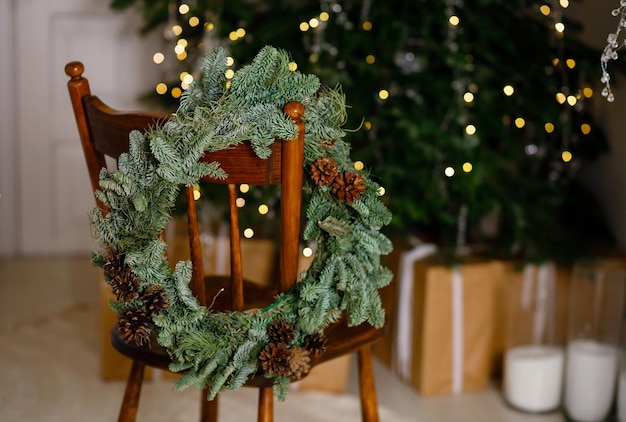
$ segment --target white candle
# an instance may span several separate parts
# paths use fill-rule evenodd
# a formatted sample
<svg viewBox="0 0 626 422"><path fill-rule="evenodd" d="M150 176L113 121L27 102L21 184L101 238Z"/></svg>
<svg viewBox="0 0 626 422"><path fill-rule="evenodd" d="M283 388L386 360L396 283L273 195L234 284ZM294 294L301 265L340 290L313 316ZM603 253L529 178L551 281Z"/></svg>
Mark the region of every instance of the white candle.
<svg viewBox="0 0 626 422"><path fill-rule="evenodd" d="M504 389L507 402L517 409L532 412L542 412L555 409L560 405L563 376L564 354L563 348L552 346L526 345L512 348L507 351L505 357Z"/></svg>
<svg viewBox="0 0 626 422"><path fill-rule="evenodd" d="M582 422L593 422L603 420L609 412L615 391L618 360L617 350L614 346L589 340L577 340L569 343L567 350L565 394L565 409L571 419Z"/></svg>

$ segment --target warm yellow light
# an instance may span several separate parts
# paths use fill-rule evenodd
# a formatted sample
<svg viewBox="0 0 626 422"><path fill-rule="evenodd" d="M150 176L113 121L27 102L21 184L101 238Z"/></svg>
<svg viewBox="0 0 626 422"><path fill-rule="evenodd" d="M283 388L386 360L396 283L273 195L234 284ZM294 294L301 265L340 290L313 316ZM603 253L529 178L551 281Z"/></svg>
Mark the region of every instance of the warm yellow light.
<svg viewBox="0 0 626 422"><path fill-rule="evenodd" d="M368 31L370 31L372 28L373 27L371 22L369 21L364 21L362 25L363 30Z"/></svg>
<svg viewBox="0 0 626 422"><path fill-rule="evenodd" d="M291 71L296 71L298 67L297 63L293 62L290 62L288 65L288 69Z"/></svg>
<svg viewBox="0 0 626 422"><path fill-rule="evenodd" d="M468 173L472 171L473 167L471 163L467 162L463 164L462 168L464 172Z"/></svg>
<svg viewBox="0 0 626 422"><path fill-rule="evenodd" d="M589 124L585 123L584 123L582 124L581 125L581 132L585 135L589 134L591 131L591 127Z"/></svg>
<svg viewBox="0 0 626 422"><path fill-rule="evenodd" d="M473 102L474 98L474 95L470 92L466 92L463 97L463 98L466 103L470 103Z"/></svg>
<svg viewBox="0 0 626 422"><path fill-rule="evenodd" d="M236 31L236 33L239 38L243 38L246 34L246 32L244 28L238 28Z"/></svg>
<svg viewBox="0 0 626 422"><path fill-rule="evenodd" d="M181 44L177 44L174 48L174 52L178 55L183 53L184 51L185 53L185 46Z"/></svg>
<svg viewBox="0 0 626 422"><path fill-rule="evenodd" d="M353 166L355 170L359 171L363 170L364 166L364 163L361 161L356 161Z"/></svg>
<svg viewBox="0 0 626 422"><path fill-rule="evenodd" d="M555 129L555 127L553 123L547 122L549 123L545 123L544 128L547 133L552 133Z"/></svg>
<svg viewBox="0 0 626 422"><path fill-rule="evenodd" d="M180 14L183 15L189 12L190 8L187 4L183 3L181 3L178 9Z"/></svg>
<svg viewBox="0 0 626 422"><path fill-rule="evenodd" d="M475 126L471 124L470 124L466 126L465 129L466 134L472 136L470 135L475 135L476 131L477 131Z"/></svg>
<svg viewBox="0 0 626 422"><path fill-rule="evenodd" d="M565 25L561 22L556 22L554 26L555 30L559 33L563 33L565 30Z"/></svg>
<svg viewBox="0 0 626 422"><path fill-rule="evenodd" d="M155 89L158 94L162 95L166 93L168 88L166 84L161 82L157 84Z"/></svg>
<svg viewBox="0 0 626 422"><path fill-rule="evenodd" d="M313 250L309 247L305 247L304 249L303 247L302 255L307 258L312 256L313 254Z"/></svg>
<svg viewBox="0 0 626 422"><path fill-rule="evenodd" d="M228 66L232 66L234 63L234 58L230 56L229 55L226 59L226 65Z"/></svg>
<svg viewBox="0 0 626 422"><path fill-rule="evenodd" d="M385 188L381 186L381 187L378 188L377 193L378 196L382 196L385 195L386 192Z"/></svg>
<svg viewBox="0 0 626 422"><path fill-rule="evenodd" d="M246 228L243 232L244 237L249 239L253 237L254 236L254 232L252 228Z"/></svg>
<svg viewBox="0 0 626 422"><path fill-rule="evenodd" d="M451 177L453 176L455 172L453 168L451 167L446 167L444 171L444 173L447 177Z"/></svg>
<svg viewBox="0 0 626 422"><path fill-rule="evenodd" d="M564 104L567 98L564 93L557 93L556 95L556 99L559 104Z"/></svg>
<svg viewBox="0 0 626 422"><path fill-rule="evenodd" d="M506 85L503 89L504 94L507 96L511 96L513 95L515 90L514 90L513 86L509 85Z"/></svg>
<svg viewBox="0 0 626 422"><path fill-rule="evenodd" d="M210 22L206 22L204 25L204 30L208 32L213 30L215 26L214 23Z"/></svg>
<svg viewBox="0 0 626 422"><path fill-rule="evenodd" d="M552 64L554 67L558 66L559 62L560 64L560 59L558 58L553 58L552 60Z"/></svg>
<svg viewBox="0 0 626 422"><path fill-rule="evenodd" d="M193 16L191 17L190 17L188 22L191 27L195 27L199 25L200 21L199 17Z"/></svg>
<svg viewBox="0 0 626 422"><path fill-rule="evenodd" d="M330 16L329 15L327 12L322 12L319 17L321 21L328 21Z"/></svg>
<svg viewBox="0 0 626 422"><path fill-rule="evenodd" d="M236 73L231 69L227 69L225 72L225 77L228 79L232 79L234 77L234 73Z"/></svg>
<svg viewBox="0 0 626 422"><path fill-rule="evenodd" d="M526 123L524 119L521 117L519 117L515 119L514 123L517 128L522 128L524 127Z"/></svg>
<svg viewBox="0 0 626 422"><path fill-rule="evenodd" d="M563 151L561 157L562 155L562 160L565 162L570 162L573 157L571 152L567 151Z"/></svg>
<svg viewBox="0 0 626 422"><path fill-rule="evenodd" d="M231 31L229 34L229 39L232 41L236 41L238 38L237 32L235 31Z"/></svg>
<svg viewBox="0 0 626 422"><path fill-rule="evenodd" d="M593 89L589 87L585 87L583 90L583 95L587 98L591 98L593 95Z"/></svg>
<svg viewBox="0 0 626 422"><path fill-rule="evenodd" d="M380 90L378 94L379 98L383 100L384 100L388 99L389 95L389 92L386 90Z"/></svg>
<svg viewBox="0 0 626 422"><path fill-rule="evenodd" d="M182 94L182 89L178 87L173 87L171 91L171 94L173 98L179 98Z"/></svg>
<svg viewBox="0 0 626 422"><path fill-rule="evenodd" d="M193 193L194 200L199 200L201 196L201 192L198 190L194 190Z"/></svg>
<svg viewBox="0 0 626 422"><path fill-rule="evenodd" d="M265 204L261 204L260 206L259 204L258 210L259 214L264 215L266 215L269 211L269 207Z"/></svg>
<svg viewBox="0 0 626 422"><path fill-rule="evenodd" d="M458 16L452 15L454 16L450 16L449 21L449 23L453 26L457 26L460 22L460 20Z"/></svg>
<svg viewBox="0 0 626 422"><path fill-rule="evenodd" d="M176 55L177 60L182 61L186 59L187 57L187 53L188 52L184 51L181 53Z"/></svg>
<svg viewBox="0 0 626 422"><path fill-rule="evenodd" d="M569 0L561 0L559 1L560 5L564 8L567 8L569 5Z"/></svg>
<svg viewBox="0 0 626 422"><path fill-rule="evenodd" d="M153 55L153 62L156 64L160 64L164 61L165 57L163 53L159 52L158 52Z"/></svg>
<svg viewBox="0 0 626 422"><path fill-rule="evenodd" d="M371 122L369 121L364 121L363 126L365 130L371 130L372 126Z"/></svg>
<svg viewBox="0 0 626 422"><path fill-rule="evenodd" d="M567 67L571 69L574 69L576 65L576 63L574 59L567 59L566 62Z"/></svg>
<svg viewBox="0 0 626 422"><path fill-rule="evenodd" d="M183 78L182 82L187 85L190 85L193 81L194 80L193 75L189 74L188 74Z"/></svg>
<svg viewBox="0 0 626 422"><path fill-rule="evenodd" d="M548 16L550 14L551 10L551 8L547 5L543 5L541 6L540 7L540 11L543 15Z"/></svg>
<svg viewBox="0 0 626 422"><path fill-rule="evenodd" d="M182 38L177 41L177 45L181 45L186 48L188 45L188 41L186 39Z"/></svg>
<svg viewBox="0 0 626 422"><path fill-rule="evenodd" d="M367 55L369 56L366 56L366 63L371 64L373 64L375 61L375 56L371 55Z"/></svg>
<svg viewBox="0 0 626 422"><path fill-rule="evenodd" d="M311 28L316 28L318 27L320 22L319 21L317 18L311 18L308 23Z"/></svg>
<svg viewBox="0 0 626 422"><path fill-rule="evenodd" d="M570 106L574 106L576 104L577 100L575 96L574 95L570 95L567 97L567 101Z"/></svg>
<svg viewBox="0 0 626 422"><path fill-rule="evenodd" d="M241 193L245 193L249 192L250 188L251 187L247 184L242 184L238 186Z"/></svg>
<svg viewBox="0 0 626 422"><path fill-rule="evenodd" d="M179 79L182 81L184 81L186 76L191 74L187 73L189 72L184 71L179 74Z"/></svg>
<svg viewBox="0 0 626 422"><path fill-rule="evenodd" d="M182 32L182 27L179 25L176 25L172 26L172 32L177 36L179 36Z"/></svg>
<svg viewBox="0 0 626 422"><path fill-rule="evenodd" d="M235 202L237 207L240 208L244 207L246 202L244 198L238 197Z"/></svg>
<svg viewBox="0 0 626 422"><path fill-rule="evenodd" d="M309 24L306 22L301 22L299 26L299 29L303 32L307 31L309 28Z"/></svg>

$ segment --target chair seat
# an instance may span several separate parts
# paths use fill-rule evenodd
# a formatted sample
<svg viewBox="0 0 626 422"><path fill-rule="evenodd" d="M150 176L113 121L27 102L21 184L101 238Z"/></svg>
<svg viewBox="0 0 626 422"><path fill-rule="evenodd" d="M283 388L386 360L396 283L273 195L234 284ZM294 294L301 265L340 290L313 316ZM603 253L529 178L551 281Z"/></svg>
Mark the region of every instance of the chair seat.
<svg viewBox="0 0 626 422"><path fill-rule="evenodd" d="M377 329L366 323L353 327L348 327L345 317L325 329L325 335L328 341L328 346L324 354L311 360L311 367L344 355L374 342L384 334L384 328ZM151 334L150 343L139 346L122 340L118 327L114 325L111 331L111 341L114 348L128 358L142 362L150 366L164 370L168 370L171 360L165 348L157 342L155 333ZM215 298L212 309L219 311L227 311L233 309L230 305L232 297L228 287L230 283L228 276L210 276L205 278L206 291L210 302ZM248 281L244 280L244 294L248 297L256 299L249 304L251 308L259 308L267 306L273 302L277 292L273 289ZM272 381L260 373L247 381L246 386L265 387L272 387Z"/></svg>

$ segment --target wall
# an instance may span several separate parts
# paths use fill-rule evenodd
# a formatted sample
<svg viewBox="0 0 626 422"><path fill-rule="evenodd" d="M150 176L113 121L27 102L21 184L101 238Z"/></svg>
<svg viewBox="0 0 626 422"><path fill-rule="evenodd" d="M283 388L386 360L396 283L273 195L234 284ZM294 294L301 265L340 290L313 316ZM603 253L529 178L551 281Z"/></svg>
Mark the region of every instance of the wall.
<svg viewBox="0 0 626 422"><path fill-rule="evenodd" d="M582 175L595 191L604 209L610 224L616 236L621 249L626 251L626 193L626 166L624 162L626 155L626 120L623 112L626 108L626 79L617 80L621 85L611 84L616 98L614 102L610 103L604 100L597 101L595 112L601 125L606 132L610 142L611 150L610 154L603 157L595 163ZM608 34L616 31L619 19L611 15L611 11L619 5L619 0L587 0L580 2L572 2L569 12L572 17L580 21L584 25L583 39L595 47L603 49L606 44ZM598 81L601 75L599 57L598 59ZM609 72L615 78L609 64ZM626 54L624 49L621 54Z"/></svg>

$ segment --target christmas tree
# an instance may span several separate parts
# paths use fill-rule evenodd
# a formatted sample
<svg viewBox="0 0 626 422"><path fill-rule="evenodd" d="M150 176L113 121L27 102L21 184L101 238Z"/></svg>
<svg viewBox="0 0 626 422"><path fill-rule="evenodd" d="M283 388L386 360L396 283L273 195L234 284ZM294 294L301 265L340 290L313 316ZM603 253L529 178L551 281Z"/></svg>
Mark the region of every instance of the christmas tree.
<svg viewBox="0 0 626 422"><path fill-rule="evenodd" d="M387 190L383 198L393 213L392 231L435 242L445 251L455 252L464 246L525 261L572 260L588 252L592 246L612 244L612 236L592 193L576 178L583 166L607 150L606 138L590 113L590 102L603 100L595 91L599 83L599 52L583 44L577 36L582 26L567 19L568 1L491 0L383 1L322 0L318 2L290 1L233 1L229 2L148 0L113 0L112 7L122 9L134 6L141 9L145 23L144 31L164 30L164 51L176 50L175 56L155 55L155 60L164 70L164 81L156 89L159 98L174 110L178 97L193 77L203 53L221 45L244 63L266 44L289 51L298 70L319 75L324 85L341 85L350 107L347 127L357 164L373 169L372 176Z"/></svg>

